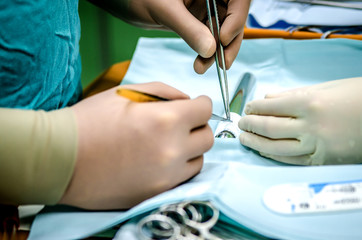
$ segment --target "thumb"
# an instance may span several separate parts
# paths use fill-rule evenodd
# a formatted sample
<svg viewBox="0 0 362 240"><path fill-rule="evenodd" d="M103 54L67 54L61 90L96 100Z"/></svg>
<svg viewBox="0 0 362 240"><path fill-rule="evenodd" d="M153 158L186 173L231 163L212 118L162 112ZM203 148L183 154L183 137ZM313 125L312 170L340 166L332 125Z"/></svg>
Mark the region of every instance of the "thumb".
<svg viewBox="0 0 362 240"><path fill-rule="evenodd" d="M175 1L172 5L167 3L162 5L158 11L165 13L163 14L154 14L155 20L157 17L157 22L169 28L175 32L186 41L187 44L201 56L204 58L208 58L212 57L216 50L216 44L215 40L208 27L205 25L191 14L182 1Z"/></svg>

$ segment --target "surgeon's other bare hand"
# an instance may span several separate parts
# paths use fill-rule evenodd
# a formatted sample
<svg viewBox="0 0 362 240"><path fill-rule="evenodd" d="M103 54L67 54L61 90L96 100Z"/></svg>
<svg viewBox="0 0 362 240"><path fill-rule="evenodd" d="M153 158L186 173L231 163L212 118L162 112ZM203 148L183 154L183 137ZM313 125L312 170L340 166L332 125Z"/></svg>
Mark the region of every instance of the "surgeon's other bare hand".
<svg viewBox="0 0 362 240"><path fill-rule="evenodd" d="M241 143L260 152L261 155L286 163L308 165L337 164L345 164L362 163L362 97L361 93L362 85L362 78L354 78L327 82L313 86L296 89L277 94L267 95L265 99L253 101L246 105L246 115L239 121L239 126L244 132L240 136Z"/></svg>
<svg viewBox="0 0 362 240"><path fill-rule="evenodd" d="M122 209L131 207L148 198L174 187L197 174L203 166L203 153L210 149L213 143L213 135L208 123L212 109L210 98L203 96L191 100L183 93L169 86L159 83L122 86L158 95L175 100L163 102L136 103L117 95L115 88L109 90L82 101L73 107L77 118L79 135L78 158L72 179L60 203L91 209Z"/></svg>
<svg viewBox="0 0 362 240"><path fill-rule="evenodd" d="M206 4L206 0L115 0L109 1L89 0L106 9L118 17L132 24L146 28L173 30L180 36L199 54L194 63L194 68L196 72L202 74L213 64L216 47L216 42L209 29ZM249 9L250 0L216 0L218 7L219 18L222 23L220 31L220 38L225 51L226 68L229 69L238 54L241 44L243 36L243 31Z"/></svg>

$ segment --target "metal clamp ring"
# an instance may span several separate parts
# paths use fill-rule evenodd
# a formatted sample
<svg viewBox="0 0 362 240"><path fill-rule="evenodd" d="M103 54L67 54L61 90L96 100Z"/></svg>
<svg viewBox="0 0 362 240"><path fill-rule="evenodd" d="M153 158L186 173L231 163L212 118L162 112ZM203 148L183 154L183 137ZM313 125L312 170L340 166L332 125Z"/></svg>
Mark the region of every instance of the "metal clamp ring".
<svg viewBox="0 0 362 240"><path fill-rule="evenodd" d="M173 220L170 218L164 215L156 214L152 214L144 218L139 222L137 230L142 239L143 240L151 240L155 238L153 237L160 237L166 240L176 240L179 235L181 234L181 230L177 223ZM162 231L162 229L160 229L152 227L152 223L158 223L166 231ZM146 234L145 229L149 229L149 234Z"/></svg>

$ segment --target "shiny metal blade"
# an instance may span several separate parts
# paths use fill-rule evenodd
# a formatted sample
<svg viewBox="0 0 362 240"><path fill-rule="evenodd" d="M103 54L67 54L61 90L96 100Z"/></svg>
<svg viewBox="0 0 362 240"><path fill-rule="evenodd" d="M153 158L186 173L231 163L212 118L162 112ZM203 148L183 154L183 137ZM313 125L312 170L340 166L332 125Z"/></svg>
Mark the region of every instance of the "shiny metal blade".
<svg viewBox="0 0 362 240"><path fill-rule="evenodd" d="M231 112L234 112L240 115L243 113L246 102L250 100L254 91L256 83L256 79L254 75L248 72L242 76L239 84L232 99L230 103L230 106Z"/></svg>

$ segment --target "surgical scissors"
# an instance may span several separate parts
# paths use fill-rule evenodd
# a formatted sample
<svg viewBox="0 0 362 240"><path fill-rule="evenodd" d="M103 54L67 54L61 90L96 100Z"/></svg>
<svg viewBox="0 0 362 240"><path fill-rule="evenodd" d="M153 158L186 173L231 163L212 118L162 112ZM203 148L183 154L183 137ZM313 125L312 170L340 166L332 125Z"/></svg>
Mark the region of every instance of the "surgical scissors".
<svg viewBox="0 0 362 240"><path fill-rule="evenodd" d="M223 80L220 72L219 55L217 49L215 53L215 58L217 73L221 91L226 116L227 120L230 120L229 96L228 85L228 83L226 69L225 58L224 53L224 49L220 40L220 27L217 7L216 0L206 0L206 4L210 30L212 34L215 38L219 46L218 45L220 52L220 56L223 72ZM212 14L215 18L216 29L216 33L214 32L214 28L212 18Z"/></svg>
<svg viewBox="0 0 362 240"><path fill-rule="evenodd" d="M164 240L261 240L268 239L261 235L250 230L242 226L238 226L227 220L225 216L221 214L219 210L209 201L184 201L177 203L164 205L159 208L140 220L137 225L137 238L143 240L155 240L153 239Z"/></svg>
<svg viewBox="0 0 362 240"><path fill-rule="evenodd" d="M204 239L215 240L221 240L223 239L211 233L210 229L216 225L219 217L219 210L214 207L210 202L196 201L188 201L179 203L163 206L152 214L142 219L138 224L138 232L142 239L146 240L155 239L165 239L169 240L174 239L180 240L185 239L193 239L200 240Z"/></svg>

